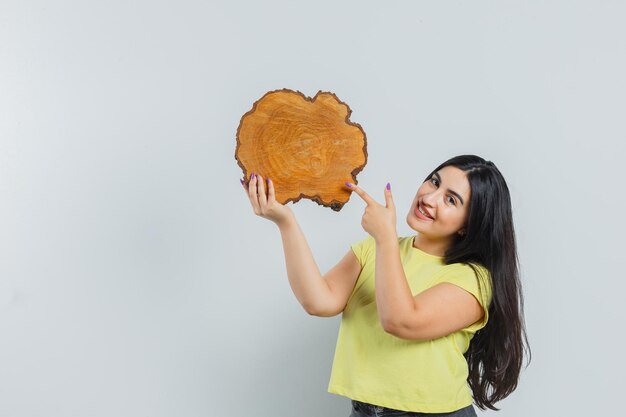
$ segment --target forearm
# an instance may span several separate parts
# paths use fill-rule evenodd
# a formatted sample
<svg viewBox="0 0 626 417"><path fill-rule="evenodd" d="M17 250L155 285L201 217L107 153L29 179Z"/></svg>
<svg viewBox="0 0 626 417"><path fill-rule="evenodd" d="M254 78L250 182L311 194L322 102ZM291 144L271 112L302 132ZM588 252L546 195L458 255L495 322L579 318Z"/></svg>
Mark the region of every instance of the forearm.
<svg viewBox="0 0 626 417"><path fill-rule="evenodd" d="M287 273L289 282L293 292L296 297L305 310L310 314L314 314L322 300L326 300L330 298L330 290L327 283L323 278L314 259L313 255L302 231L294 216L279 225L279 229L281 234Z"/></svg>
<svg viewBox="0 0 626 417"><path fill-rule="evenodd" d="M376 242L375 283L376 301L379 314L383 327L388 330L397 325L403 317L407 317L414 311L415 307L414 299L403 269L400 257L400 251L397 238L390 238Z"/></svg>

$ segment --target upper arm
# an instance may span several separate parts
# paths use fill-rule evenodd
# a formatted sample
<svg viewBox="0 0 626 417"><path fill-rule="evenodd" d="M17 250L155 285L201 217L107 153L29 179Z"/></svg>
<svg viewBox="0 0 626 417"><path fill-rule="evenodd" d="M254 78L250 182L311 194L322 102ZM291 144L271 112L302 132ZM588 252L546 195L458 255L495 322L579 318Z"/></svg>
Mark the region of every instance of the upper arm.
<svg viewBox="0 0 626 417"><path fill-rule="evenodd" d="M404 339L419 340L429 340L445 336L467 327L483 318L485 311L473 294L457 285L445 282L437 285L414 296L415 309L391 328L389 332Z"/></svg>
<svg viewBox="0 0 626 417"><path fill-rule="evenodd" d="M343 311L353 290L361 270L361 266L356 256L352 250L348 250L344 257L331 269L323 276L330 290L330 296L325 300L321 300L319 305L312 315L328 317L337 315Z"/></svg>

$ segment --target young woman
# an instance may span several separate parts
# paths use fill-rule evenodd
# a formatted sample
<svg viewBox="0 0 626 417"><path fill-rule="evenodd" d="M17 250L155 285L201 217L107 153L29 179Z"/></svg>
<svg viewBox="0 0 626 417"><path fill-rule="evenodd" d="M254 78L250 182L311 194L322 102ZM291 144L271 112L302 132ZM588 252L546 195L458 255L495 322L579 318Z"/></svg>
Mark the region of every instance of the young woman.
<svg viewBox="0 0 626 417"><path fill-rule="evenodd" d="M272 180L252 174L249 183L242 181L255 213L276 223L281 233L289 282L296 297L309 314L326 317L343 313L328 391L352 399L352 417L377 416L415 416L419 415L476 416L472 402L480 408L498 410L494 405L517 388L524 353L530 355L523 318L523 299L518 270L516 246L509 191L503 176L493 163L473 155L462 155L448 160L431 172L419 188L407 215L407 223L418 234L399 238L396 233L396 211L389 183L385 190L385 205L380 204L355 184L345 183L367 204L361 223L370 236L353 245L335 267L322 276L291 209L276 202Z"/></svg>

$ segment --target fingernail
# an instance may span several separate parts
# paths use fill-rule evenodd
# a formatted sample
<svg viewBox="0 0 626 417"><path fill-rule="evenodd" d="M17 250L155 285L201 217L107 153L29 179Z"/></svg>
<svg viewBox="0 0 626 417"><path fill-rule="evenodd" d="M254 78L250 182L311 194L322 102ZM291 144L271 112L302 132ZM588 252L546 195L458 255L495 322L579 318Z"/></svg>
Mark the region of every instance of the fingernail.
<svg viewBox="0 0 626 417"><path fill-rule="evenodd" d="M243 179L240 179L240 182L243 186L244 182Z"/></svg>
<svg viewBox="0 0 626 417"><path fill-rule="evenodd" d="M347 182L344 184L350 188L352 188L352 184L348 182Z"/></svg>
<svg viewBox="0 0 626 417"><path fill-rule="evenodd" d="M390 183L387 183L386 187L388 191L389 190L391 189Z"/></svg>
<svg viewBox="0 0 626 417"><path fill-rule="evenodd" d="M271 179L269 178L267 178L267 182L271 182Z"/></svg>
<svg viewBox="0 0 626 417"><path fill-rule="evenodd" d="M253 172L251 175L251 180L255 178L255 174Z"/></svg>

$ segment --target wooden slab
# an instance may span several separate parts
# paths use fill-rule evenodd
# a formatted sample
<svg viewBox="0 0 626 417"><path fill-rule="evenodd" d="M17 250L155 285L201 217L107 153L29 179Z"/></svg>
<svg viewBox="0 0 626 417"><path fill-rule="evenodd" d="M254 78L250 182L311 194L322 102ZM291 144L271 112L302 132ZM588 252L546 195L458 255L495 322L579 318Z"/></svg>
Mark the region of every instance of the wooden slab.
<svg viewBox="0 0 626 417"><path fill-rule="evenodd" d="M284 89L269 92L253 104L253 108L242 117L237 132L237 145L234 157L243 171L244 177L248 182L251 173L259 174L275 183L276 200L284 204L290 201L296 202L303 198L311 199L321 205L339 211L350 198L351 191L345 186L345 182L357 183L356 175L365 167L367 160L367 148L366 135L360 125L349 120L351 109L333 93L320 91L312 99L297 91Z"/></svg>

